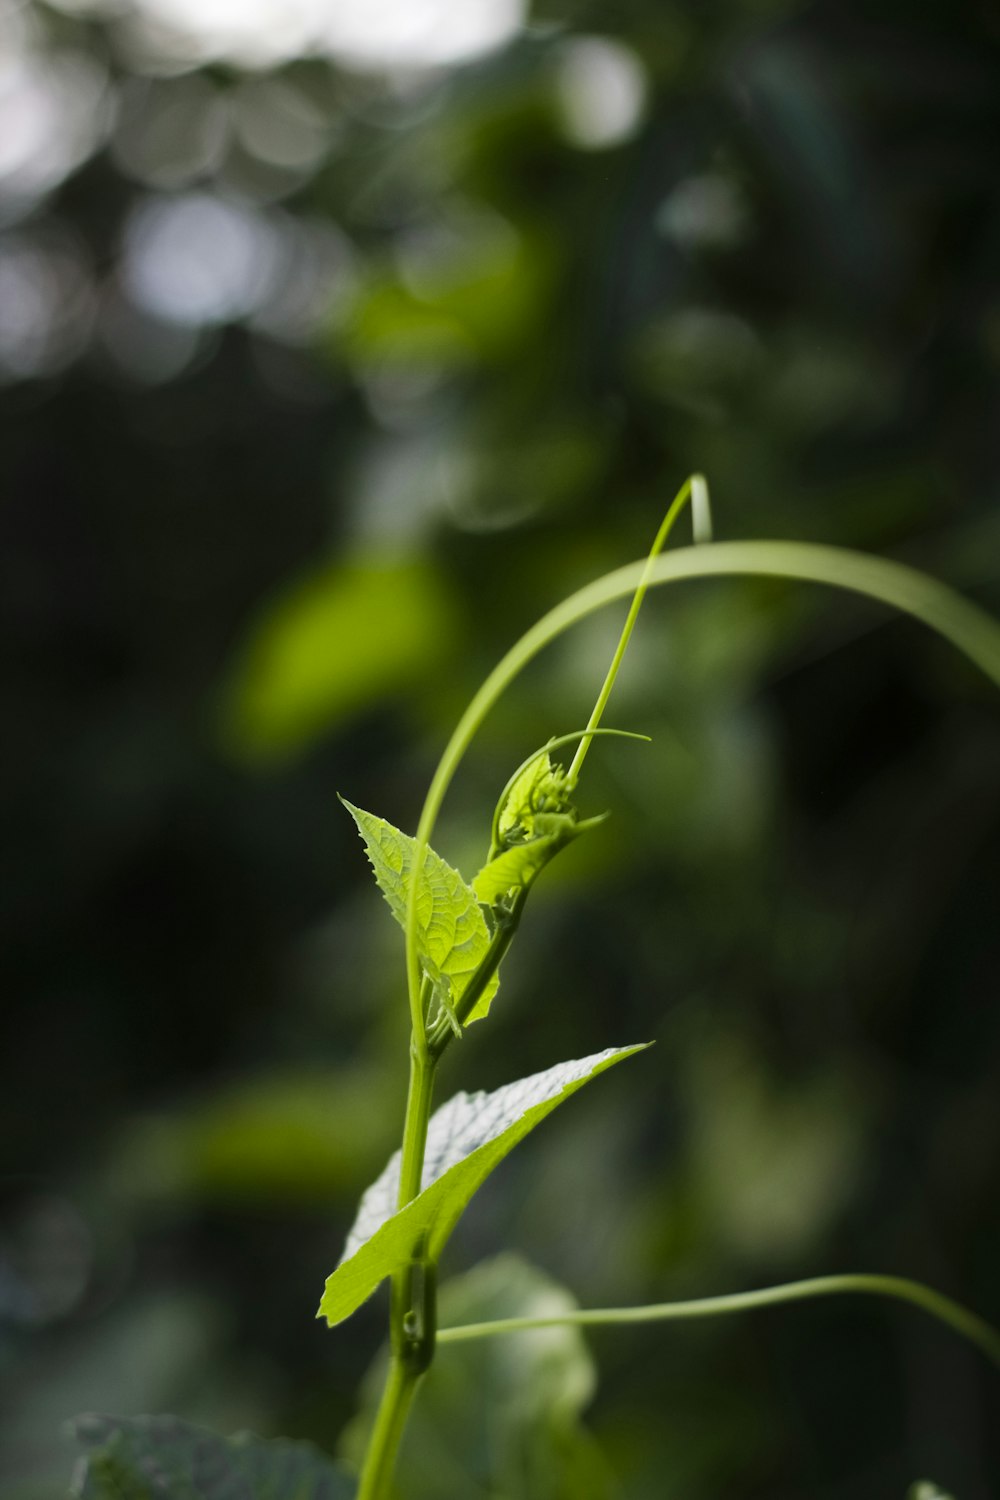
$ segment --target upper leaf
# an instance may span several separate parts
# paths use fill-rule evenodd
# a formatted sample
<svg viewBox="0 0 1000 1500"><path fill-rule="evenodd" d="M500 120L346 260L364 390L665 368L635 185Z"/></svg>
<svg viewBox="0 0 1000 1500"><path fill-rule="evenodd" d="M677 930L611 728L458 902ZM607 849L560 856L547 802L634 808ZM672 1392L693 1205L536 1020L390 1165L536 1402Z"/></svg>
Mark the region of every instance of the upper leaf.
<svg viewBox="0 0 1000 1500"><path fill-rule="evenodd" d="M422 965L450 1005L456 1004L490 946L490 933L475 894L456 871L429 847L424 854L417 898L418 950ZM415 841L385 821L340 799L355 821L364 842L377 881L397 921L405 930L409 889ZM485 1017L500 980L494 973L467 1019L467 1023Z"/></svg>
<svg viewBox="0 0 1000 1500"><path fill-rule="evenodd" d="M596 1075L649 1044L640 1044L620 1049L609 1049L581 1060L568 1061L488 1093L458 1094L436 1111L429 1123L421 1193L403 1209L396 1211L400 1166L400 1152L394 1154L382 1175L364 1194L340 1264L328 1279L319 1312L333 1326L348 1317L385 1278L409 1262L419 1242L427 1258L435 1263L470 1198L514 1146L557 1106Z"/></svg>
<svg viewBox="0 0 1000 1500"><path fill-rule="evenodd" d="M345 1470L307 1443L282 1440L266 1441L245 1433L227 1438L167 1415L124 1418L89 1415L75 1420L72 1433L89 1451L72 1484L74 1500L291 1500L353 1500L357 1483Z"/></svg>

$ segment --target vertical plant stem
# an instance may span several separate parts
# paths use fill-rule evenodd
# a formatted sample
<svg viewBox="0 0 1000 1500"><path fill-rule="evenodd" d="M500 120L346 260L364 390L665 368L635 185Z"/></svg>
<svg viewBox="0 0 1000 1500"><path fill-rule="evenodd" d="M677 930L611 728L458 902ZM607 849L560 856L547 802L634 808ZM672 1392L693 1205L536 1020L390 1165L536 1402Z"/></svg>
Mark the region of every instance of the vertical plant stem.
<svg viewBox="0 0 1000 1500"><path fill-rule="evenodd" d="M402 1208L420 1193L427 1133L436 1069L435 1059L429 1053L423 1039L413 1038L411 1043L410 1076L401 1152L400 1177L397 1207Z"/></svg>
<svg viewBox="0 0 1000 1500"><path fill-rule="evenodd" d="M357 1500L386 1500L388 1494L400 1442L419 1379L395 1353L391 1360L388 1376L370 1438L359 1482Z"/></svg>
<svg viewBox="0 0 1000 1500"><path fill-rule="evenodd" d="M414 1347L404 1323L411 1298L411 1279L409 1267L393 1276L390 1306L390 1340L392 1351L388 1375L362 1466L357 1500L384 1500L388 1495L400 1442L421 1372L430 1358ZM424 1035L414 1034L411 1041L409 1085L401 1151L398 1208L402 1208L420 1193L436 1066L436 1061L428 1052ZM421 1330L429 1352L433 1350L434 1326Z"/></svg>

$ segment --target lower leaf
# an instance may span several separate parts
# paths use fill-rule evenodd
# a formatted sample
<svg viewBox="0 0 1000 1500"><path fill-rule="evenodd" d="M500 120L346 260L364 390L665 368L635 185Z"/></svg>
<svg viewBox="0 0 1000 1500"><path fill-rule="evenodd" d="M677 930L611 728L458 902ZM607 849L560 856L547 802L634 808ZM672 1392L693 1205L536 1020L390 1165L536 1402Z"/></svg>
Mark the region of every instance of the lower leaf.
<svg viewBox="0 0 1000 1500"><path fill-rule="evenodd" d="M365 1192L340 1265L328 1279L318 1314L333 1326L347 1318L384 1280L409 1262L418 1243L425 1259L435 1263L468 1202L497 1165L550 1112L598 1074L649 1044L639 1044L564 1063L486 1094L458 1094L433 1114L428 1131L422 1192L404 1208L396 1212L400 1165L398 1151L391 1159L381 1177Z"/></svg>
<svg viewBox="0 0 1000 1500"><path fill-rule="evenodd" d="M88 1450L72 1483L73 1500L293 1500L353 1500L358 1485L346 1470L307 1443L282 1440L266 1441L246 1433L227 1438L168 1414L124 1418L86 1414L72 1424L73 1437Z"/></svg>

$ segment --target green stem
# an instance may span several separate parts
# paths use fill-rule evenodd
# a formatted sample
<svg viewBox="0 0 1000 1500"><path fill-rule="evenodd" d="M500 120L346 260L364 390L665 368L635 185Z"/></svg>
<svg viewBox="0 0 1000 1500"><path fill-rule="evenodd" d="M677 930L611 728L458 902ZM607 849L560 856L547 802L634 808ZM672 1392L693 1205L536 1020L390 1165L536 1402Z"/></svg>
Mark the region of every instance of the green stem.
<svg viewBox="0 0 1000 1500"><path fill-rule="evenodd" d="M388 1376L370 1438L360 1478L356 1500L384 1500L388 1494L400 1442L419 1379L402 1360L394 1356L391 1361Z"/></svg>
<svg viewBox="0 0 1000 1500"><path fill-rule="evenodd" d="M1000 1367L1000 1333L977 1315L941 1293L909 1279L877 1274L843 1274L815 1278L744 1293L628 1308L578 1310L555 1316L513 1318L441 1329L437 1334L438 1343L451 1343L515 1332L563 1325L596 1326L695 1318L748 1310L822 1296L842 1294L869 1294L891 1297L917 1306L975 1344L993 1363Z"/></svg>
<svg viewBox="0 0 1000 1500"><path fill-rule="evenodd" d="M414 1263L393 1275L390 1306L390 1341L393 1352L385 1385L363 1463L357 1500L383 1500L388 1493L399 1445L420 1375L428 1363L434 1346L433 1298L423 1299L420 1316L430 1314L429 1326L422 1321L418 1341L406 1324L414 1294ZM404 1208L420 1191L437 1060L428 1053L424 1035L414 1032L411 1042L410 1075L401 1151L398 1208Z"/></svg>
<svg viewBox="0 0 1000 1500"><path fill-rule="evenodd" d="M409 1085L401 1151L400 1176L397 1206L400 1210L420 1193L425 1149L435 1077L436 1061L414 1037L411 1048Z"/></svg>

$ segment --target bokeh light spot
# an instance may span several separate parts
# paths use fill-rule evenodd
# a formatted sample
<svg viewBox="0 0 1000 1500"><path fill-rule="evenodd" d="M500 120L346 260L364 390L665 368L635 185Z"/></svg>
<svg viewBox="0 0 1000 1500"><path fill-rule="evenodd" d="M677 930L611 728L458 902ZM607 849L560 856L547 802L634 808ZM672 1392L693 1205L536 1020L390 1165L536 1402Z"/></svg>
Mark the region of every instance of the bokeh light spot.
<svg viewBox="0 0 1000 1500"><path fill-rule="evenodd" d="M263 217L243 207L205 193L147 200L134 211L125 233L124 283L139 304L159 317L190 325L222 323L245 315L262 303L270 283L277 253L273 229Z"/></svg>
<svg viewBox="0 0 1000 1500"><path fill-rule="evenodd" d="M567 42L562 48L556 81L557 99L563 131L572 144L588 149L603 149L622 143L633 134L641 120L646 94L645 72L636 54L620 43L599 37L579 37Z"/></svg>

